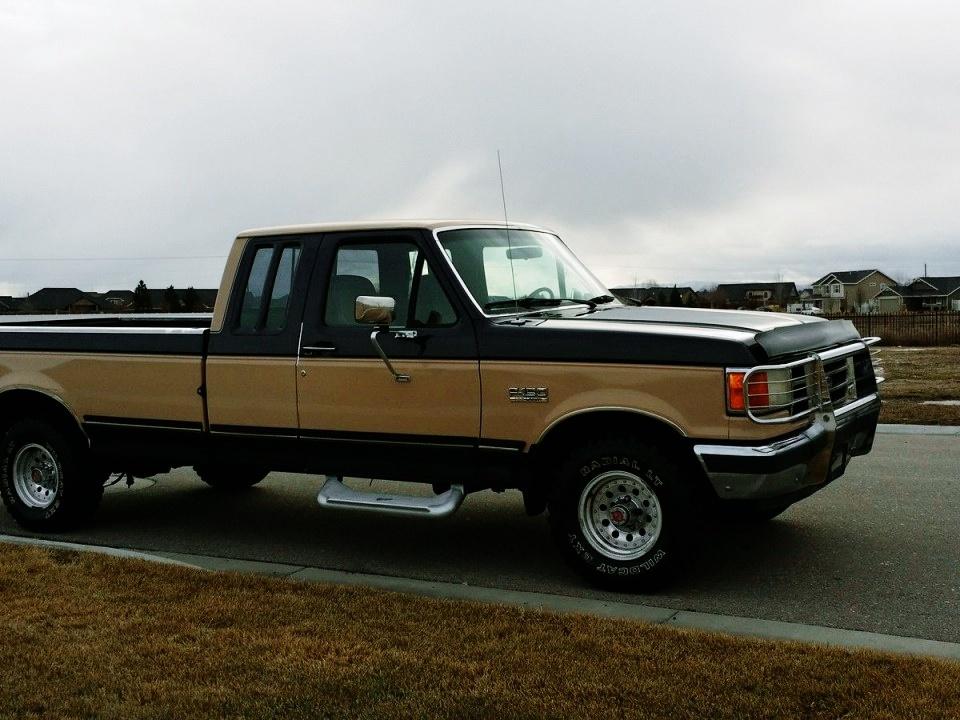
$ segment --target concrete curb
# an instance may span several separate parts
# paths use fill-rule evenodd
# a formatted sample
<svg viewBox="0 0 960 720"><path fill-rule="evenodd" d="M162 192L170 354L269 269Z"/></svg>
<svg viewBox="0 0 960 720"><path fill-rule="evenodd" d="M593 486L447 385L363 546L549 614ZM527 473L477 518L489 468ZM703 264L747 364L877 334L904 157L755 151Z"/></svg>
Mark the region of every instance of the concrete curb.
<svg viewBox="0 0 960 720"><path fill-rule="evenodd" d="M879 424L877 427L877 434L922 435L960 436L960 426L917 425L901 424Z"/></svg>
<svg viewBox="0 0 960 720"><path fill-rule="evenodd" d="M135 559L201 570L205 568L178 560L157 555L127 549L48 540L35 538L0 534L0 542L22 545L36 546L48 549L58 549L82 552L91 552L115 557Z"/></svg>
<svg viewBox="0 0 960 720"><path fill-rule="evenodd" d="M110 547L76 544L0 534L0 541L58 549L95 552L116 557L139 559L201 570L233 572L281 577L300 582L368 587L426 597L505 605L561 613L573 613L631 620L740 636L811 643L824 646L936 657L960 661L960 644L940 641L753 618L748 618L552 594L512 590L371 574L356 573L290 564L254 561L213 556L166 552L148 553Z"/></svg>

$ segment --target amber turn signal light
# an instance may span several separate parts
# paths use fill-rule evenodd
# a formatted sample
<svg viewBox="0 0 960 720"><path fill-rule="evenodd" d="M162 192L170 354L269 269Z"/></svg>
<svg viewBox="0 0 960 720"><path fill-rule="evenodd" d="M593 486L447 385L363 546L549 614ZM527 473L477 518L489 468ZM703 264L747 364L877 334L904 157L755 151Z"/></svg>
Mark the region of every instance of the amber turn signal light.
<svg viewBox="0 0 960 720"><path fill-rule="evenodd" d="M727 384L727 409L732 412L742 413L745 409L744 398L744 372L728 372L726 376Z"/></svg>
<svg viewBox="0 0 960 720"><path fill-rule="evenodd" d="M743 413L745 409L745 392L749 392L751 408L762 408L769 407L770 398L767 372L755 372L750 376L749 388L745 388L745 379L746 373L741 371L733 371L726 374L727 390L727 409L732 413Z"/></svg>

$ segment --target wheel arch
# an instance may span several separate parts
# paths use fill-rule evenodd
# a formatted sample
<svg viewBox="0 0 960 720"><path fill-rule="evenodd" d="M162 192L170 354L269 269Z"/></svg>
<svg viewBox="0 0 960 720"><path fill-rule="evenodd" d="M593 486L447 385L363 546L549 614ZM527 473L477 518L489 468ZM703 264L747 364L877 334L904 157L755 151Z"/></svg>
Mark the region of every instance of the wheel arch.
<svg viewBox="0 0 960 720"><path fill-rule="evenodd" d="M79 418L64 400L55 394L38 388L14 386L0 390L0 433L4 432L16 420L27 417L36 417L48 419L65 432L74 437L87 447L91 444Z"/></svg>
<svg viewBox="0 0 960 720"><path fill-rule="evenodd" d="M560 418L545 429L536 443L530 448L531 470L529 480L524 489L526 507L529 514L537 514L545 508L553 477L567 450L579 440L593 439L612 433L630 433L667 451L692 480L698 493L712 494L712 489L692 450L692 444L682 428L669 420L653 414L629 408L598 408L574 412Z"/></svg>

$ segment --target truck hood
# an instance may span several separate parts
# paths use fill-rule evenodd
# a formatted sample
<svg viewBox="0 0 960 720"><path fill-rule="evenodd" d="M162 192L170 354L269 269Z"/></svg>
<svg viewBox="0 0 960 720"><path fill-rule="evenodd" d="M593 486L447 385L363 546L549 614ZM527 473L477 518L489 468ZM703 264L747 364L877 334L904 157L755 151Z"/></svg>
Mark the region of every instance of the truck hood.
<svg viewBox="0 0 960 720"><path fill-rule="evenodd" d="M827 322L821 318L772 312L720 310L645 306L615 306L608 309L598 308L597 312L581 316L585 318L608 321L655 323L696 327L706 327L721 328L759 333L784 327Z"/></svg>
<svg viewBox="0 0 960 720"><path fill-rule="evenodd" d="M513 358L700 365L747 366L773 359L836 346L858 339L859 335L852 323L845 320L828 321L820 318L779 313L656 307L618 306L587 312L572 309L494 322L481 337L481 356L489 358Z"/></svg>

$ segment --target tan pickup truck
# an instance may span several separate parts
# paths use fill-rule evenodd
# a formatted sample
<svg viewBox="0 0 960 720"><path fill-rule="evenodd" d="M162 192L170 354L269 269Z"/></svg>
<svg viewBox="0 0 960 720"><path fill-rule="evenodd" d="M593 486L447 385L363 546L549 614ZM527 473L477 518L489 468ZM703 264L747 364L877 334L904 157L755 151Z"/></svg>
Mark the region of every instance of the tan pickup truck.
<svg viewBox="0 0 960 720"><path fill-rule="evenodd" d="M850 457L870 452L879 410L878 386L868 345L849 322L780 314L626 306L615 300L554 234L536 227L459 221L294 226L243 232L232 245L213 316L80 316L8 319L0 328L0 493L8 510L26 529L55 530L91 517L110 475L149 476L192 465L202 480L221 490L248 488L272 470L323 474L320 507L444 517L475 491L520 489L529 514L547 511L560 548L570 562L594 581L621 587L649 587L670 573L695 546L704 522L723 516L766 520L843 474ZM433 495L365 494L341 482L344 476L420 482L432 485Z"/></svg>

